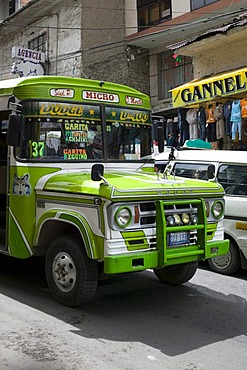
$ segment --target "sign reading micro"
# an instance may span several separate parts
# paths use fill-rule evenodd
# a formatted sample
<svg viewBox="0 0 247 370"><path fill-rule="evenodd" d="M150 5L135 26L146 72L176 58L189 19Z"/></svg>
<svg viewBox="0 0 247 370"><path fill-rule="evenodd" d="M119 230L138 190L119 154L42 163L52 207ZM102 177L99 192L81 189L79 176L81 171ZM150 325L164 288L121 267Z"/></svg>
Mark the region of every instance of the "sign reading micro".
<svg viewBox="0 0 247 370"><path fill-rule="evenodd" d="M104 92L84 91L82 93L82 98L85 100L90 100L101 101L105 102L118 103L119 101L119 97L117 94L113 94Z"/></svg>
<svg viewBox="0 0 247 370"><path fill-rule="evenodd" d="M199 81L186 84L178 87L172 90L173 103L173 107L181 107L186 105L199 103L205 101L214 99L218 97L225 97L245 91L247 91L247 69L242 69L234 72L228 73L210 78L204 79Z"/></svg>

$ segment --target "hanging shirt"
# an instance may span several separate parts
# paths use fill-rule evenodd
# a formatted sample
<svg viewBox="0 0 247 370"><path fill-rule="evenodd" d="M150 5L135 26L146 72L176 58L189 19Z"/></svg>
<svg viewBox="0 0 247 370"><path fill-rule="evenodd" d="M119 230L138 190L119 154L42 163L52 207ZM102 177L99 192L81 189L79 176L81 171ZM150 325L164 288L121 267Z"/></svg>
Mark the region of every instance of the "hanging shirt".
<svg viewBox="0 0 247 370"><path fill-rule="evenodd" d="M210 103L206 109L206 118L207 116L206 122L209 123L215 123L216 121L214 115L215 105L211 104Z"/></svg>
<svg viewBox="0 0 247 370"><path fill-rule="evenodd" d="M202 125L206 125L206 116L205 109L201 106L199 109L199 110L197 114L197 120L198 124Z"/></svg>
<svg viewBox="0 0 247 370"><path fill-rule="evenodd" d="M187 122L191 125L192 124L197 123L197 109L193 108L189 110L186 114L186 118Z"/></svg>
<svg viewBox="0 0 247 370"><path fill-rule="evenodd" d="M247 99L242 99L240 103L241 107L241 110L242 118L247 118Z"/></svg>
<svg viewBox="0 0 247 370"><path fill-rule="evenodd" d="M220 102L216 107L214 111L214 116L216 121L217 121L222 118L224 117L223 112L223 106Z"/></svg>
<svg viewBox="0 0 247 370"><path fill-rule="evenodd" d="M241 121L241 109L240 100L237 100L232 103L231 117L231 121L233 122L236 122Z"/></svg>
<svg viewBox="0 0 247 370"><path fill-rule="evenodd" d="M230 118L231 114L232 105L232 101L228 101L223 104L223 109L224 117L226 118Z"/></svg>

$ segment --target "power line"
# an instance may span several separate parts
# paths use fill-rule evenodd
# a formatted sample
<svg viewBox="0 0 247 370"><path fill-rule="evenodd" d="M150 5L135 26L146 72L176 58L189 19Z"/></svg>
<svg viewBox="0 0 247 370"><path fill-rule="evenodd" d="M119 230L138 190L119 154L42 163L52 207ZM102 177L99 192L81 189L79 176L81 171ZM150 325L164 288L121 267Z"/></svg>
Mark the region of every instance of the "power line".
<svg viewBox="0 0 247 370"><path fill-rule="evenodd" d="M92 48L87 48L73 52L73 57L70 52L70 56L59 55L59 60L64 59L64 60L71 59L75 58L75 55L78 54L87 52L90 53L99 52L103 52L110 49L112 50L116 48L127 46L127 42L124 40L119 40L121 41L112 42L91 47ZM177 28L185 25L190 26L195 26L199 23L203 22L203 23L211 21L215 19L201 19L203 20L198 20L191 22L185 22L180 24L176 24L173 28L169 24L169 31L173 33L177 32ZM48 26L48 28L51 28L65 30L95 30L95 28L89 28L89 29L81 27L74 27L76 28L68 27L52 27ZM243 13L243 10L244 9L232 12L223 14L222 17L233 15ZM35 28L37 27L42 29L47 26L42 26L28 25L24 25L24 27ZM143 53L137 57L135 56L136 59L150 55L149 54L149 50L146 54ZM99 28L99 30L105 29L109 29L107 26L107 28ZM52 60L58 60L55 56ZM111 29L120 29L115 27ZM217 15L217 19L221 18ZM12 24L7 23L11 26ZM164 26L164 24L161 25ZM13 25L16 26L18 25Z"/></svg>
<svg viewBox="0 0 247 370"><path fill-rule="evenodd" d="M193 21L177 23L175 19L177 18L173 19L174 23L165 24L165 22L160 23L156 25L149 27L145 26L125 26L125 25L110 27L111 26L103 27L71 27L57 26L37 25L29 24L29 25L14 23L10 23L10 20L4 20L0 23L0 27L5 25L10 27L33 28L42 29L45 27L49 27L49 29L62 30L68 30L91 31L114 30L126 30L135 29L138 27L138 29L142 28L145 29L150 28L148 29L153 29L157 28L157 29L166 27L168 28L185 26L189 26L195 23L209 23L214 20L224 18L235 15L238 15L247 11L247 8L243 8L231 12L219 14L217 13L210 13L212 16L207 18L199 19ZM23 19L36 18L34 17L27 17ZM207 14L208 16L208 13L204 13ZM184 13L187 14L189 13Z"/></svg>

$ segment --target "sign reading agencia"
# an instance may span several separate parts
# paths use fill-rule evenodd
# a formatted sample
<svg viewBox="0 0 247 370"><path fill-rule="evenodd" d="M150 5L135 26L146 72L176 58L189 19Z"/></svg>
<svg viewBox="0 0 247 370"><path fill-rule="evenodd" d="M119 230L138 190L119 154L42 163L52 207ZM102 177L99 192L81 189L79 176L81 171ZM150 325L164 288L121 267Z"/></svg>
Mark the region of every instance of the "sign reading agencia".
<svg viewBox="0 0 247 370"><path fill-rule="evenodd" d="M45 61L45 54L44 52L28 49L23 48L21 47L16 46L12 47L12 58L16 58L26 60L31 61L35 63L44 63Z"/></svg>

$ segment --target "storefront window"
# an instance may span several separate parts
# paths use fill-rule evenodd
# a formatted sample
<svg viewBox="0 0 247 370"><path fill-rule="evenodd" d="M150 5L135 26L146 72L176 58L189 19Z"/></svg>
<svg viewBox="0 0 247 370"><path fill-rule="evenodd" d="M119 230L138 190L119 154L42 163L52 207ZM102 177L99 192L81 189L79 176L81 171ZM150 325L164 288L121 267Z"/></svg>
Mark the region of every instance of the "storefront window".
<svg viewBox="0 0 247 370"><path fill-rule="evenodd" d="M46 33L43 33L43 34L30 41L28 44L28 48L32 50L38 50L36 51L46 52L46 43L47 37Z"/></svg>
<svg viewBox="0 0 247 370"><path fill-rule="evenodd" d="M179 62L174 58L174 54L165 52L158 55L158 60L159 82L159 100L170 98L171 94L169 90L177 86L190 81L193 79L193 69L192 58L187 56L179 56Z"/></svg>
<svg viewBox="0 0 247 370"><path fill-rule="evenodd" d="M191 10L193 10L206 6L215 2L220 1L218 0L191 0Z"/></svg>
<svg viewBox="0 0 247 370"><path fill-rule="evenodd" d="M138 0L137 4L138 10L138 22L139 32L143 29L147 28L165 21L171 19L171 0L155 0L151 1L143 0Z"/></svg>
<svg viewBox="0 0 247 370"><path fill-rule="evenodd" d="M9 15L13 14L16 10L16 7L15 0L10 0L9 3Z"/></svg>

